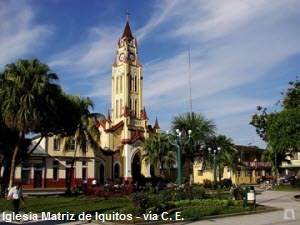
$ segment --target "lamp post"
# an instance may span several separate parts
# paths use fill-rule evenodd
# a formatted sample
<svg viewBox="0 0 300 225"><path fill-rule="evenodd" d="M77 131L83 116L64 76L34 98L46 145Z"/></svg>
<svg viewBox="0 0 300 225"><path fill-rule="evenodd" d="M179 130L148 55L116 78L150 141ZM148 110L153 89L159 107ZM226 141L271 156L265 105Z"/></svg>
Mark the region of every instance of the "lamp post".
<svg viewBox="0 0 300 225"><path fill-rule="evenodd" d="M178 185L180 185L182 184L181 173L181 155L180 146L182 145L184 146L189 143L191 134L193 132L190 130L188 130L188 139L183 143L185 137L185 133L184 129L181 133L179 129L176 129L176 136L175 141L172 141L170 138L169 131L166 131L167 137L170 144L177 147L177 158L178 176Z"/></svg>
<svg viewBox="0 0 300 225"><path fill-rule="evenodd" d="M279 184L278 181L278 174L277 161L277 154L275 154L275 169L276 183L277 188Z"/></svg>
<svg viewBox="0 0 300 225"><path fill-rule="evenodd" d="M213 154L213 160L214 168L214 184L216 184L217 180L216 165L216 157L220 154L221 150L221 148L219 147L217 147L217 150L213 150L213 152L212 154L212 150L213 149L209 148L208 149L210 155Z"/></svg>

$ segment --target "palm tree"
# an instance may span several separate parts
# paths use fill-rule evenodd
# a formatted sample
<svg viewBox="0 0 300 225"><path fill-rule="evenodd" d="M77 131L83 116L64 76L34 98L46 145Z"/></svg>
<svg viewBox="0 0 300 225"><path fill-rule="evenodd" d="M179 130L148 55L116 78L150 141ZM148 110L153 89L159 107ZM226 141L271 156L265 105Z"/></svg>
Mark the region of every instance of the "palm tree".
<svg viewBox="0 0 300 225"><path fill-rule="evenodd" d="M219 180L221 180L222 173L224 169L225 166L231 167L236 170L236 165L234 165L234 162L238 162L237 157L236 159L237 154L233 149L234 146L232 138L228 138L224 135L213 135L207 140L206 145L212 149L215 150L220 147L221 151L219 156L217 156L216 161L218 166L219 176Z"/></svg>
<svg viewBox="0 0 300 225"><path fill-rule="evenodd" d="M79 150L85 156L88 146L95 150L99 149L100 145L100 133L96 126L95 127L94 121L97 117L102 116L102 114L94 113L90 112L89 108L94 108L94 103L88 98L83 98L76 96L69 95L68 97L72 100L77 107L77 109L74 113L77 115L77 119L73 120L75 126L76 123L76 129L73 130L73 134L65 137L64 151L70 150L71 146L75 142L75 146L73 157L71 163L71 168L70 172L69 177L66 177L67 181L67 187L66 194L71 194L71 183L73 175L74 164L76 160L76 155Z"/></svg>
<svg viewBox="0 0 300 225"><path fill-rule="evenodd" d="M235 173L238 169L239 164L240 166L239 157L240 156L238 151L230 150L232 151L225 151L221 153L220 158L220 162L222 166L222 171L226 165L227 166L229 170L229 179L233 178L232 177L232 173Z"/></svg>
<svg viewBox="0 0 300 225"><path fill-rule="evenodd" d="M163 175L165 174L165 165L169 168L176 163L176 155L174 151L173 152L171 146L169 143L166 136L163 134L157 134L151 138L147 139L143 145L143 149L145 153L142 157L148 165L150 162L150 164L160 168L161 169L160 174Z"/></svg>
<svg viewBox="0 0 300 225"><path fill-rule="evenodd" d="M47 122L51 121L50 117L53 113L51 109L56 97L60 95L62 91L59 85L55 84L58 79L57 75L53 73L50 73L50 69L46 64L40 63L37 59L25 60L20 59L15 64L13 63L6 65L5 69L0 79L0 99L2 99L1 105L2 119L3 123L10 128L18 130L18 135L17 142L13 151L12 156L10 178L9 186L11 187L14 179L14 173L17 154L21 151L20 144L24 138L26 133L32 132L41 133L41 139L47 135L49 131L49 126Z"/></svg>
<svg viewBox="0 0 300 225"><path fill-rule="evenodd" d="M202 114L197 114L193 112L191 113L185 113L185 114L173 117L172 122L172 129L175 130L177 129L186 131L191 130L192 132L192 137L188 145L184 149L182 153L182 162L186 161L189 166L190 181L191 185L194 181L193 169L195 161L202 157L203 157L203 153L200 148L196 147L201 143L205 143L210 136L214 135L216 127L213 121L208 119Z"/></svg>

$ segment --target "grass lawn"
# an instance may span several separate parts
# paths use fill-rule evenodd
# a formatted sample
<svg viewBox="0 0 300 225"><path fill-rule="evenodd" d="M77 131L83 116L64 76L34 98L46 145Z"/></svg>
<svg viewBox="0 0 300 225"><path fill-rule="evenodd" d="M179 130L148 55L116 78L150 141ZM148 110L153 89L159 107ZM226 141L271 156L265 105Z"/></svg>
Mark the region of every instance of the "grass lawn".
<svg viewBox="0 0 300 225"><path fill-rule="evenodd" d="M285 191L299 191L300 189L299 187L292 185L286 184L282 184L280 185L277 187L278 186L273 186L272 190Z"/></svg>
<svg viewBox="0 0 300 225"><path fill-rule="evenodd" d="M91 213L96 211L100 213L107 213L116 212L121 210L127 207L132 203L126 198L113 198L106 200L99 198L91 198L69 197L49 197L45 198L25 198L25 205L20 204L20 212L35 212L33 213L47 212L55 213L62 212L60 213L67 212L77 214L82 212ZM6 200L6 198L0 198L0 211L11 211L11 205L10 201Z"/></svg>
<svg viewBox="0 0 300 225"><path fill-rule="evenodd" d="M71 213L78 214L83 212L88 213L93 215L95 211L101 214L108 214L114 212L119 212L127 214L132 214L134 210L134 207L128 198L112 198L107 200L100 198L95 198L89 197L85 198L79 197L49 197L45 198L25 198L25 205L20 205L20 211L28 213L30 212L34 213L49 212L56 214L57 213ZM198 218L206 216L237 213L252 210L248 207L243 207L243 202L239 201L218 200L214 199L208 199L206 200L185 200L175 203L174 208L166 210L168 215L165 217L174 217L174 213L179 212L181 218L187 219L192 218ZM11 211L10 201L7 201L6 198L0 198L0 211ZM134 219L130 221L118 221L128 223L145 222L142 215L139 219ZM158 220L161 220L160 214L158 214Z"/></svg>

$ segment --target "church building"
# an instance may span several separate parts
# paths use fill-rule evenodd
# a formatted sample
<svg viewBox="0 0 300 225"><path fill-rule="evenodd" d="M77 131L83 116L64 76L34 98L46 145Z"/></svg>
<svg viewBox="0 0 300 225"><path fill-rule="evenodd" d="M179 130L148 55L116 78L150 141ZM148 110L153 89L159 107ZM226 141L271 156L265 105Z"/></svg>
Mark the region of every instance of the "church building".
<svg viewBox="0 0 300 225"><path fill-rule="evenodd" d="M138 44L136 39L132 34L128 20L123 33L117 44L117 53L115 61L112 67L112 86L111 109L111 116L109 112L105 121L95 121L101 133L101 148L105 151L109 151L114 153L113 171L115 178L119 176L123 180L137 180L141 174L146 177L150 177L150 165L146 165L142 157L143 152L142 147L143 142L154 134L159 133L159 127L157 118L153 127L148 125L148 119L145 107L143 105L143 75L142 66L138 54Z"/></svg>
<svg viewBox="0 0 300 225"><path fill-rule="evenodd" d="M117 55L112 67L111 86L112 90L111 94L111 108L105 118L94 121L100 133L101 148L97 149L92 149L88 145L85 154L75 150L75 145L68 150L63 150L64 140L54 136L52 137L43 138L38 147L26 162L16 168L15 175L15 180L21 180L24 189L31 188L65 188L67 183L71 181L71 187L84 181L91 185L93 180L97 180L99 184L103 184L107 182L120 183L136 181L141 177L150 177L150 165L145 163L142 157L143 153L142 145L144 141L160 131L157 118L153 126L148 124L149 121L143 101L143 73L141 64L138 53L138 44L136 39L133 35L128 20L127 20L123 34L117 43ZM76 160L72 171L71 162L74 156ZM37 143L40 137L33 138L33 143Z"/></svg>

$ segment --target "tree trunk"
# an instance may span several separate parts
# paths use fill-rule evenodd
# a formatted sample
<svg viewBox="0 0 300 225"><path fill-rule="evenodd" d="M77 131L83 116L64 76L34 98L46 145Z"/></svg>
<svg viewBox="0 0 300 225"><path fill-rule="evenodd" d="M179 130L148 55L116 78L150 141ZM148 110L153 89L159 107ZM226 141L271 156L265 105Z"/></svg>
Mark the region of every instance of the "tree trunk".
<svg viewBox="0 0 300 225"><path fill-rule="evenodd" d="M194 169L193 171L194 167L192 162L189 162L189 170L190 180L190 184L194 184Z"/></svg>
<svg viewBox="0 0 300 225"><path fill-rule="evenodd" d="M165 177L165 173L163 163L161 163L161 164L160 168L161 166L160 175L161 177Z"/></svg>
<svg viewBox="0 0 300 225"><path fill-rule="evenodd" d="M1 184L1 197L5 197L5 195L7 190L10 172L10 168L11 167L8 166L4 167L4 168Z"/></svg>
<svg viewBox="0 0 300 225"><path fill-rule="evenodd" d="M19 149L20 143L22 139L24 136L24 132L22 131L19 132L19 137L17 143L17 144L13 152L13 154L11 164L10 177L9 183L9 187L10 189L13 185L15 172L15 165L16 157L19 151Z"/></svg>
<svg viewBox="0 0 300 225"><path fill-rule="evenodd" d="M73 174L74 164L76 159L77 147L75 149L73 158L71 164L71 168L69 180L67 176L66 178L68 179L67 182L67 190L65 191L65 195L70 195L72 194L71 190L71 186Z"/></svg>

